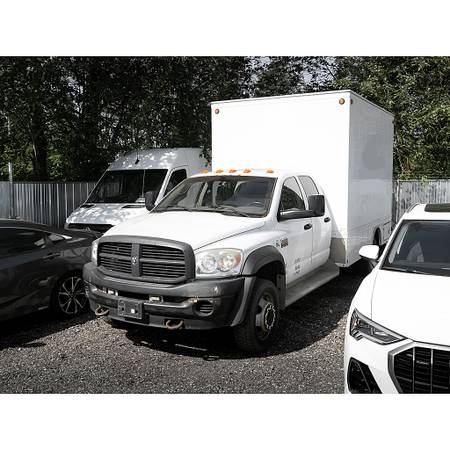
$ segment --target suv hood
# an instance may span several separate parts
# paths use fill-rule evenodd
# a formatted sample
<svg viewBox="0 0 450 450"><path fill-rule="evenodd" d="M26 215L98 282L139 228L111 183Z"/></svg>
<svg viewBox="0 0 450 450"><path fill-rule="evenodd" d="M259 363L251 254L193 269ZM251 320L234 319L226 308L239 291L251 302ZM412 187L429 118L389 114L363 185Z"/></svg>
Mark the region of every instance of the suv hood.
<svg viewBox="0 0 450 450"><path fill-rule="evenodd" d="M102 224L116 225L122 222L146 213L147 211L144 205L130 204L109 204L98 204L98 203L91 206L77 208L67 219L67 223L94 224Z"/></svg>
<svg viewBox="0 0 450 450"><path fill-rule="evenodd" d="M384 270L378 270L374 286L372 298L372 320L406 337L415 341L445 345L450 345L450 277L404 273Z"/></svg>
<svg viewBox="0 0 450 450"><path fill-rule="evenodd" d="M105 236L121 235L170 239L187 243L195 250L223 239L262 227L265 223L265 218L252 218L227 215L219 213L201 212L169 211L171 212L152 213L127 221L116 226L108 231Z"/></svg>

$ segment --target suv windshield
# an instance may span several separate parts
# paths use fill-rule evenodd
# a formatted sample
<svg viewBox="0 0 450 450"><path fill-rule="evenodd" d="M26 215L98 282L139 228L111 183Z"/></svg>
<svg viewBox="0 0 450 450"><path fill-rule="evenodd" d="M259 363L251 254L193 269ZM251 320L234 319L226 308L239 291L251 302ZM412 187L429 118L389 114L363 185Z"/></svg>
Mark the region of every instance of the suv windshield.
<svg viewBox="0 0 450 450"><path fill-rule="evenodd" d="M174 210L203 211L234 215L254 217L264 217L268 212L271 204L272 194L276 179L267 177L241 176L207 176L187 179L177 186L171 193L167 195L153 211L158 212Z"/></svg>
<svg viewBox="0 0 450 450"><path fill-rule="evenodd" d="M405 221L397 233L382 267L382 269L446 276L450 275L450 221Z"/></svg>
<svg viewBox="0 0 450 450"><path fill-rule="evenodd" d="M166 175L167 169L151 169L149 170L114 170L106 171L88 198L87 203L135 203L144 201L144 193L150 191L155 191L159 192Z"/></svg>

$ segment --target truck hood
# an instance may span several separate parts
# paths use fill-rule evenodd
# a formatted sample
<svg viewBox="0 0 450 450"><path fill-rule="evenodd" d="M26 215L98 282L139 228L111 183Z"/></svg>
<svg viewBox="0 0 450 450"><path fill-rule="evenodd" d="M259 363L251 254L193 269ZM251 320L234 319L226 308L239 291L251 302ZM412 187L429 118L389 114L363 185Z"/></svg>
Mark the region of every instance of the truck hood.
<svg viewBox="0 0 450 450"><path fill-rule="evenodd" d="M136 207L136 204L125 204L121 203L119 204L93 204L93 206L87 207L81 207L72 212L72 213L67 219L67 223L94 224L105 224L116 225L122 222L147 213L145 206L140 207Z"/></svg>
<svg viewBox="0 0 450 450"><path fill-rule="evenodd" d="M450 277L403 273L384 270L378 270L372 296L372 319L376 322L395 332L415 341L445 345L450 345Z"/></svg>
<svg viewBox="0 0 450 450"><path fill-rule="evenodd" d="M109 230L104 236L122 235L170 239L187 243L195 250L223 239L253 230L264 226L265 222L265 218L253 218L234 216L208 212L199 212L171 211L170 212L152 213L127 221Z"/></svg>

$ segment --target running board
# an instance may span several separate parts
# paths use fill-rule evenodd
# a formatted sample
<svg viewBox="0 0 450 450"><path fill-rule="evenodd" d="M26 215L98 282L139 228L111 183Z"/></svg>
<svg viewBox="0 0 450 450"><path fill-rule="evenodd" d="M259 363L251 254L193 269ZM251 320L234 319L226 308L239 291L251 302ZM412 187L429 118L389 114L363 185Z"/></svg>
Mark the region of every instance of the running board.
<svg viewBox="0 0 450 450"><path fill-rule="evenodd" d="M304 296L333 279L339 275L339 267L329 259L328 262L303 278L288 286L287 287L286 291L285 308Z"/></svg>

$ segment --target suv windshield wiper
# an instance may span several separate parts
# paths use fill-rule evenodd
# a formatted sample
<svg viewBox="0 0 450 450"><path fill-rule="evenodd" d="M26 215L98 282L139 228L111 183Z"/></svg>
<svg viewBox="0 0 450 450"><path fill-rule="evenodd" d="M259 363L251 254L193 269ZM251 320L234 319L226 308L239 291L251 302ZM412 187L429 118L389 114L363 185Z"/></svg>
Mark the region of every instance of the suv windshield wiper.
<svg viewBox="0 0 450 450"><path fill-rule="evenodd" d="M411 268L407 268L392 266L385 266L382 268L386 270L397 271L407 273L421 274L428 275L433 275L429 272L423 271Z"/></svg>

